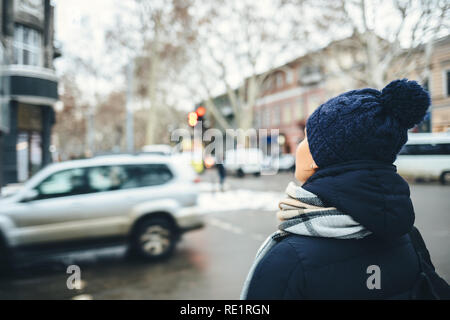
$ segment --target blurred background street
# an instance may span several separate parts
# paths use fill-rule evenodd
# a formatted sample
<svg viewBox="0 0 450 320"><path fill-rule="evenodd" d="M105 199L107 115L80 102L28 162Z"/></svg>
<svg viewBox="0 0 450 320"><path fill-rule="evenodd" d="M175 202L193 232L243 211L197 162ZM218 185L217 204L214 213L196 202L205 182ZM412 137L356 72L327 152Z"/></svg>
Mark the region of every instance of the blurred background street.
<svg viewBox="0 0 450 320"><path fill-rule="evenodd" d="M343 92L370 87L381 91L391 80L405 78L416 81L430 94L431 104L421 122L408 130L408 141L394 161L399 174L410 181L411 195L416 211L416 226L421 230L439 274L450 282L450 58L450 1L435 0L182 0L2 0L0 10L0 299L237 299L246 275L261 242L277 228L275 213L296 168L296 148L304 140L307 120L321 104Z"/></svg>
<svg viewBox="0 0 450 320"><path fill-rule="evenodd" d="M292 173L284 173L274 176L248 177L244 179L232 178L228 180L229 191L214 193L207 191L207 183L202 198L218 201L218 205L226 206L230 198L226 193L231 193L237 201L240 193L246 194L250 192L254 203L240 203L241 209L227 210L222 211L214 209L207 213L205 228L185 235L172 258L166 261L152 264L144 263L126 256L124 247L120 246L104 249L97 249L53 257L39 257L38 261L27 261L10 277L0 282L0 298L25 299L38 297L42 299L233 299L239 299L240 291L255 254L264 239L276 229L277 223L275 216L277 200L282 198L285 185L294 178ZM416 210L416 225L422 232L438 272L448 281L450 280L450 253L448 249L450 238L448 227L450 220L450 206L448 198L450 187L436 184L412 183L411 188L412 199ZM76 264L81 267L83 286L82 290L68 290L66 286L66 267L71 264ZM215 182L217 173L209 171L202 176L202 182ZM257 211L258 202L263 205Z"/></svg>

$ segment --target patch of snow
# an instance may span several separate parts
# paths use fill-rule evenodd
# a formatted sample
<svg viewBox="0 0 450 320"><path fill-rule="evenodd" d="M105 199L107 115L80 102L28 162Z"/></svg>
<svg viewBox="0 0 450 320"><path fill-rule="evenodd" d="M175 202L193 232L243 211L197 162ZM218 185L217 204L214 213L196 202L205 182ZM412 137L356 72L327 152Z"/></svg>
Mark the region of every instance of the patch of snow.
<svg viewBox="0 0 450 320"><path fill-rule="evenodd" d="M278 204L285 196L285 194L281 192L271 192L255 191L243 189L236 190L231 190L223 192L200 193L198 201L198 206L201 212L205 213L222 212L230 211L249 210L274 211L278 210Z"/></svg>

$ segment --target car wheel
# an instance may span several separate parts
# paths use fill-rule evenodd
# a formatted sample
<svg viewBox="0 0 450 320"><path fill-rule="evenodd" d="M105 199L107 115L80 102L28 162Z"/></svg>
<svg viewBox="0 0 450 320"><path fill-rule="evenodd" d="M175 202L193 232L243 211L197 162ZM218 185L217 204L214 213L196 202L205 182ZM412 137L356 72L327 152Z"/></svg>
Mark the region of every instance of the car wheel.
<svg viewBox="0 0 450 320"><path fill-rule="evenodd" d="M155 261L164 259L171 256L175 248L177 238L175 229L172 224L167 219L161 218L150 218L152 219L145 220L138 225L132 237L132 251L138 255L139 257L149 261Z"/></svg>
<svg viewBox="0 0 450 320"><path fill-rule="evenodd" d="M443 185L450 184L450 171L446 171L442 173L440 177L440 183Z"/></svg>
<svg viewBox="0 0 450 320"><path fill-rule="evenodd" d="M246 175L245 174L242 169L238 169L236 173L237 175L237 177L242 178Z"/></svg>
<svg viewBox="0 0 450 320"><path fill-rule="evenodd" d="M261 173L259 172L255 172L253 175L256 177L260 177Z"/></svg>

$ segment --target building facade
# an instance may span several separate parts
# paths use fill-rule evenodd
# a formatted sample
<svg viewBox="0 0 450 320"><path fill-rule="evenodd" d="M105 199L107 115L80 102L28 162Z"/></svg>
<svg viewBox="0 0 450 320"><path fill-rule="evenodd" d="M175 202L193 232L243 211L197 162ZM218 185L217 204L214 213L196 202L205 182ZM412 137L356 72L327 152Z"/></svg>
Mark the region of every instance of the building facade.
<svg viewBox="0 0 450 320"><path fill-rule="evenodd" d="M25 181L34 173L51 161L50 144L51 131L54 120L54 113L53 106L58 101L57 79L53 64L53 60L60 55L54 44L54 8L49 0L4 0L0 2L1 35L1 68L0 72L1 80L0 151L1 156L0 171L1 176L0 185Z"/></svg>
<svg viewBox="0 0 450 320"><path fill-rule="evenodd" d="M279 140L281 149L285 153L293 153L298 142L302 140L304 136L303 130L305 126L306 119L325 98L325 90L320 80L321 76L321 71L317 69L310 69L309 73L305 76L310 78L302 84L301 73L306 71L300 67L301 62L297 61L280 70L277 70L266 79L263 84L261 98L258 99L254 109L254 116L255 128L260 129L279 129L279 134L281 138Z"/></svg>
<svg viewBox="0 0 450 320"><path fill-rule="evenodd" d="M270 72L261 89L260 97L257 101L254 110L255 128L279 129L281 137L280 146L285 153L294 153L297 145L304 137L304 130L307 119L317 107L332 97L349 90L361 88L366 86L351 76L353 71L361 68L364 62L364 55L357 51L350 52L351 38L337 41L318 51L300 57ZM417 80L429 90L432 100L432 105L423 122L413 128L410 132L450 132L450 35L433 42L428 76L425 77L426 58L424 49L419 48L409 55L413 71L408 74L407 78ZM396 79L394 67L387 80ZM401 70L403 74L410 67L400 64L406 70Z"/></svg>
<svg viewBox="0 0 450 320"><path fill-rule="evenodd" d="M407 79L413 79L417 81L429 91L431 97L432 103L423 121L418 125L410 130L412 132L446 132L450 131L450 35L435 40L432 44L421 45L410 52L406 52L397 59L390 70L389 79L391 80L399 78L398 74L405 74Z"/></svg>
<svg viewBox="0 0 450 320"><path fill-rule="evenodd" d="M307 118L325 101L339 93L362 86L351 78L347 72L343 72L343 63L349 69L358 64L352 56L348 55L346 49L346 40L340 40L318 51L307 54L273 70L264 81L260 92L260 96L254 108L254 126L258 129L279 129L280 138L280 150L284 153L294 153L298 144L304 137L304 130Z"/></svg>
<svg viewBox="0 0 450 320"><path fill-rule="evenodd" d="M428 85L432 99L431 118L432 132L439 132L450 131L450 36L446 37L438 40L434 45L431 63L431 71Z"/></svg>
<svg viewBox="0 0 450 320"><path fill-rule="evenodd" d="M352 37L336 41L317 51L309 53L272 70L266 74L253 110L253 128L258 129L278 129L280 149L285 153L294 153L298 144L304 137L304 130L307 119L320 105L329 99L345 91L366 87L367 85L355 75L360 74L365 68L367 60L362 48L355 47ZM441 132L450 130L450 35L434 42L432 47L431 58L426 58L424 46L420 46L400 56L389 68L386 83L395 79L405 77L419 81L430 93L432 100L432 105L424 120L418 125L409 131L414 132ZM213 99L225 117L232 117L232 109L226 94ZM425 72L429 63L429 72Z"/></svg>

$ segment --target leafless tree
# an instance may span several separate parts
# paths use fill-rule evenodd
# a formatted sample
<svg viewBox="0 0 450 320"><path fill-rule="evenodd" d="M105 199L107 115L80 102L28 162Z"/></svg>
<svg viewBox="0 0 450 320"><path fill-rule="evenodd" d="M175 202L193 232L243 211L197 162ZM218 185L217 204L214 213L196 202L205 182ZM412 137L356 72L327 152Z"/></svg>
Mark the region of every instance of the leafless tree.
<svg viewBox="0 0 450 320"><path fill-rule="evenodd" d="M445 0L300 0L288 1L295 3L300 11L309 11L314 17L315 32L332 40L352 33L352 42L351 47L361 63L361 68L351 70L351 76L364 85L378 88L382 88L390 78L407 76L414 70L420 69L419 75L420 81L425 81L429 76L433 44L437 37L448 34L450 30L449 20L450 10L450 2Z"/></svg>
<svg viewBox="0 0 450 320"><path fill-rule="evenodd" d="M56 109L56 121L53 131L53 143L56 145L60 159L65 160L84 157L86 148L86 128L85 113L88 106L80 101L81 92L72 76L69 74L64 74L60 79L61 94L60 98L63 108L61 109Z"/></svg>
<svg viewBox="0 0 450 320"><path fill-rule="evenodd" d="M124 5L122 2L124 16L120 17L115 29L108 32L107 37L109 42L117 53L126 53L130 61L134 59L136 67L135 75L137 84L135 90L139 98L145 100L149 106L146 112L146 144L151 144L159 141L163 138L156 134L159 130L160 123L156 115L161 113L160 110L169 107L164 105L166 89L169 83L176 81L173 76L185 61L183 53L188 45L195 37L195 31L192 27L189 9L192 1L172 0L168 1L160 0L135 0Z"/></svg>
<svg viewBox="0 0 450 320"><path fill-rule="evenodd" d="M197 44L192 54L193 68L188 70L190 77L197 76L196 89L199 99L203 100L207 109L212 115L220 127L225 129L235 127L245 129L252 127L253 121L253 108L260 93L263 82L272 69L282 62L283 58L295 56L295 51L306 37L306 30L297 23L300 19L298 14L292 15L293 6L276 1L263 1L238 0L218 1L200 1L196 3L201 9L196 10L203 13L197 16L198 33ZM214 99L219 90L224 90L231 106L235 120L231 121L225 117Z"/></svg>

